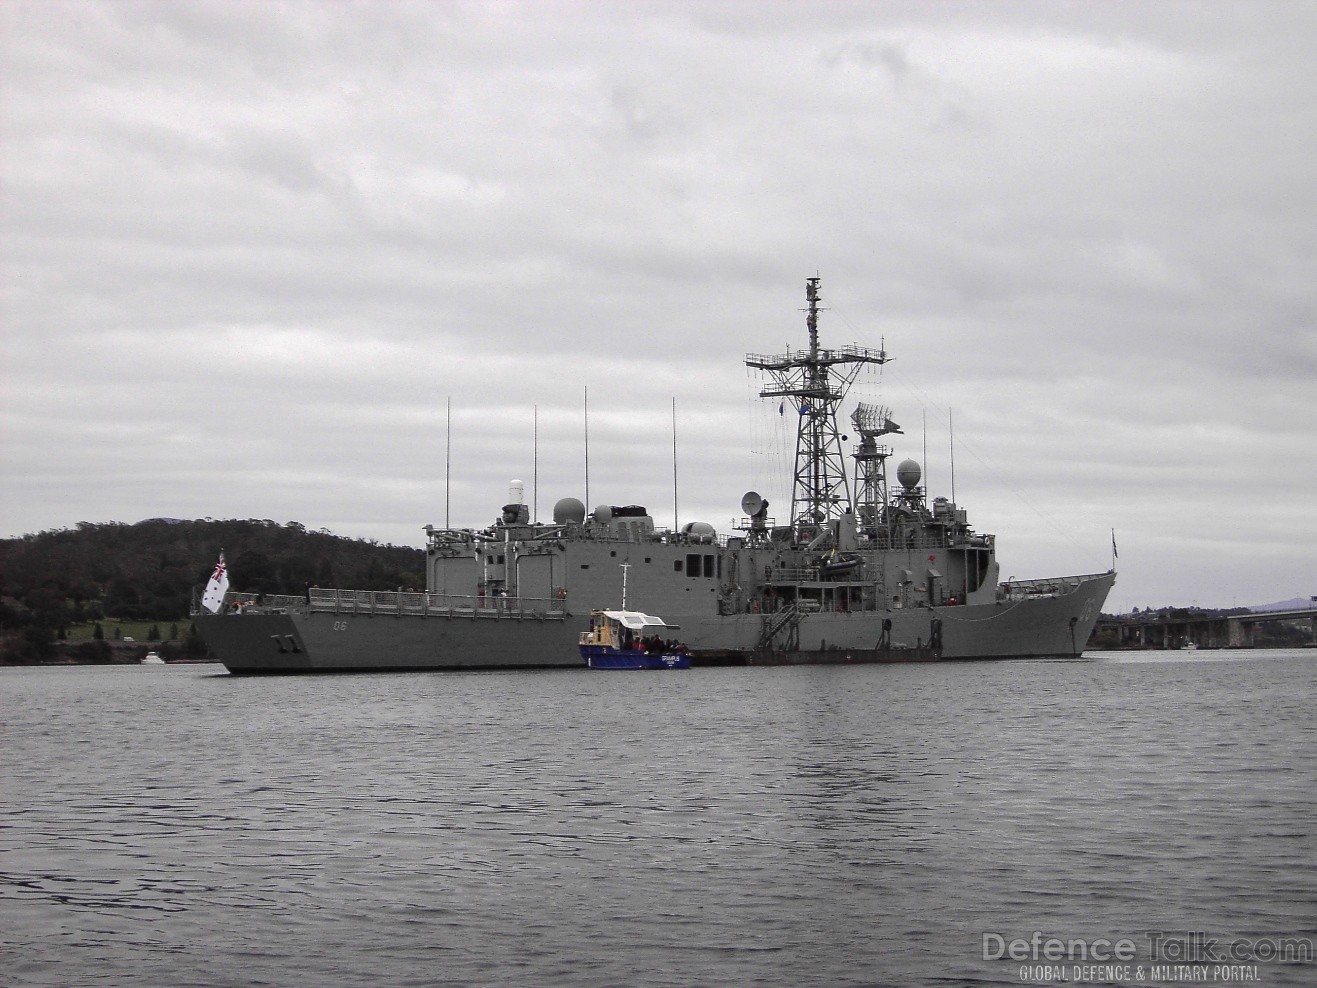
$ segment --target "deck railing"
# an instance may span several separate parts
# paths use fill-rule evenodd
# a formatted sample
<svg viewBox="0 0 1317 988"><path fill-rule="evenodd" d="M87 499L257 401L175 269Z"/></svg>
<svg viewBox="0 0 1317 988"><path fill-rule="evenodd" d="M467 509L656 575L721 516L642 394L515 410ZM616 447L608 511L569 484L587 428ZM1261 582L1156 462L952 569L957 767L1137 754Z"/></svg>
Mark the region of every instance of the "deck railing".
<svg viewBox="0 0 1317 988"><path fill-rule="evenodd" d="M1086 583L1108 574L1089 574L1062 577L1026 580L1011 580L999 584L999 592L1002 599L1015 600L1044 596L1064 596L1070 594Z"/></svg>
<svg viewBox="0 0 1317 988"><path fill-rule="evenodd" d="M312 612L346 613L362 615L532 619L563 619L566 614L565 600L549 598L470 596L410 591L363 591L314 588L308 591L309 601L304 601Z"/></svg>
<svg viewBox="0 0 1317 988"><path fill-rule="evenodd" d="M506 619L561 620L567 616L565 599L473 596L407 591L367 591L312 588L302 595L258 595L246 593L231 593L226 596L226 611L255 613L304 609L312 612L363 615Z"/></svg>

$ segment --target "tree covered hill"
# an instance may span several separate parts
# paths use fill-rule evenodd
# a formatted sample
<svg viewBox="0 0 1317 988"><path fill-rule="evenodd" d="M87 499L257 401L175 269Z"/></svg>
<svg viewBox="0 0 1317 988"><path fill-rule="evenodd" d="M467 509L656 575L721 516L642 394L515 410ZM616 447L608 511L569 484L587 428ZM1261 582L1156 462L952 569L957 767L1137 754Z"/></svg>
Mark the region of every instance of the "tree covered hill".
<svg viewBox="0 0 1317 988"><path fill-rule="evenodd" d="M221 550L225 551L232 591L301 594L307 585L385 590L424 585L424 550L340 537L323 530L312 532L294 521L283 525L267 520L190 520L152 519L135 524L79 522L76 527L0 541L0 630L38 623L54 630L70 623L105 618L172 621L187 618L193 598L207 582Z"/></svg>

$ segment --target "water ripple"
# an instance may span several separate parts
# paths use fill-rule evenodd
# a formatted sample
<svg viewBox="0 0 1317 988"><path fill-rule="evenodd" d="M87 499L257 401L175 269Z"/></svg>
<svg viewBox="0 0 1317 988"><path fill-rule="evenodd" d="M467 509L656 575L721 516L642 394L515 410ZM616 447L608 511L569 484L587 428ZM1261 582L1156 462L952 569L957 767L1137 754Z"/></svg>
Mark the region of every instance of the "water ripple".
<svg viewBox="0 0 1317 988"><path fill-rule="evenodd" d="M1314 936L1317 755L1313 653L1241 653L1228 660L1151 659L762 670L703 670L655 676L473 674L246 680L190 668L0 670L5 768L1 810L0 964L14 987L56 983L576 985L1019 985L1018 969L980 958L983 933L1143 939L1149 929L1205 930L1219 936ZM1311 967L1273 964L1263 974L1268 986L1310 983Z"/></svg>

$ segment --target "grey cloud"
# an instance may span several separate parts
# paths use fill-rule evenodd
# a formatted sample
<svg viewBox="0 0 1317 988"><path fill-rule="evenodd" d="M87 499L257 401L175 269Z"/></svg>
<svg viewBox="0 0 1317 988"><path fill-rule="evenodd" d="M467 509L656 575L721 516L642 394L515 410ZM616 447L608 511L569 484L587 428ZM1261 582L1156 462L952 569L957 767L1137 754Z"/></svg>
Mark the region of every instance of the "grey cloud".
<svg viewBox="0 0 1317 988"><path fill-rule="evenodd" d="M484 524L511 477L530 474L532 412L541 412L541 509L583 488L582 395L591 388L592 496L670 505L670 401L677 400L685 512L724 527L749 486L782 502L782 422L741 365L743 353L802 345L801 281L823 274L826 343L887 344L898 358L887 375L861 378L856 395L890 402L907 431L900 455L921 456L920 416L929 418L929 475L945 487L948 412L957 420L957 493L980 528L1001 534L1004 565L1025 576L1103 554L1111 527L1125 533L1114 607L1227 593L1233 568L1245 596L1276 600L1302 592L1309 569L1277 539L1272 512L1238 510L1253 463L1272 502L1301 504L1317 479L1304 451L1317 424L1313 188L1313 14L1303 5L809 3L530 4L10 3L0 44L7 153L0 165L1 534L148 515L257 516L412 543L441 504L447 399L455 424L454 523ZM1286 513L1294 545L1317 540L1312 518ZM1217 555L1201 539L1230 517L1230 544ZM1250 537L1274 559L1271 567L1246 562Z"/></svg>

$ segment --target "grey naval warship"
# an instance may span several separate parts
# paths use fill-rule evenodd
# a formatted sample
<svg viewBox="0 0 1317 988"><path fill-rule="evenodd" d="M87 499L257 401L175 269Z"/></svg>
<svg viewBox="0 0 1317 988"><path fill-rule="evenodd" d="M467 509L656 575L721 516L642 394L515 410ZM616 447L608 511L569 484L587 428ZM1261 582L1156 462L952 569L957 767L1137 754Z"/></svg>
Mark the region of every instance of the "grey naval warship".
<svg viewBox="0 0 1317 988"><path fill-rule="evenodd" d="M759 393L799 412L790 520L779 525L764 498L752 491L741 499L742 516L727 534L699 521L671 530L658 527L644 506L586 506L573 496L556 502L552 524L533 522L517 481L496 522L482 530L427 527L427 585L423 593L314 588L294 597L229 594L219 612L195 614L196 628L214 655L234 674L411 670L583 667L577 644L589 627L591 610L615 601L624 576L633 599L678 627L695 665L758 665L1079 656L1115 578L1115 572L1000 582L994 536L971 530L964 509L945 497L927 498L918 462L908 459L895 466L896 488L888 488L888 435L901 433L886 407L861 402L849 417L857 440L848 457L838 425L838 411L860 369L888 361L886 348L823 349L818 340L819 278L807 279L808 348L775 355L748 354L744 362L772 382Z"/></svg>

